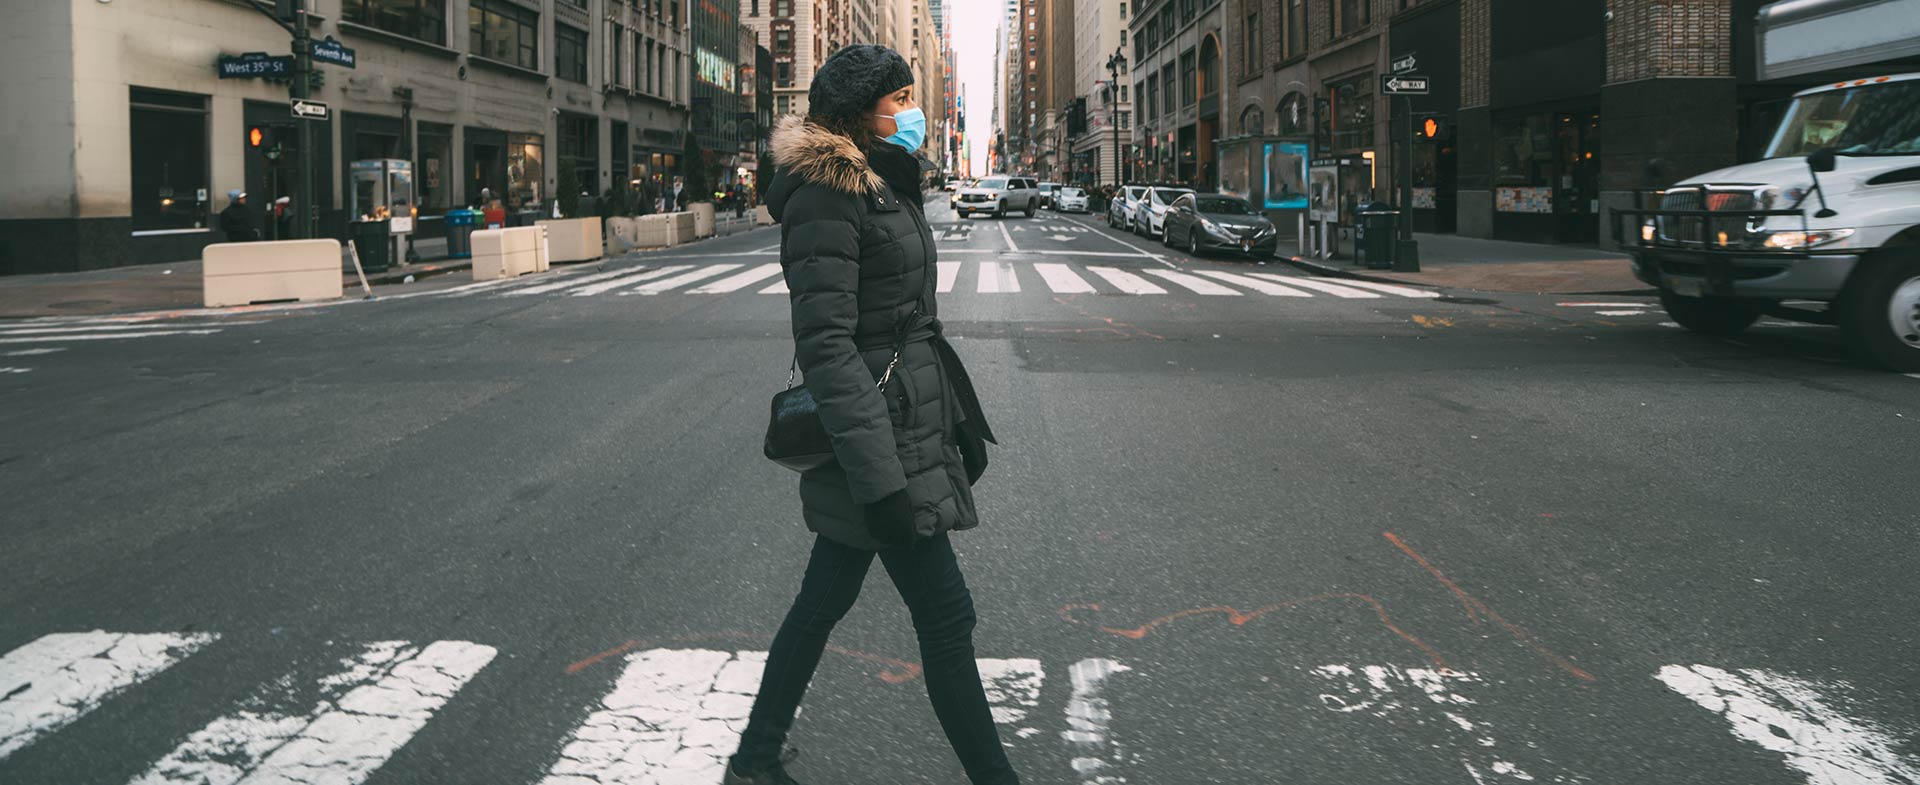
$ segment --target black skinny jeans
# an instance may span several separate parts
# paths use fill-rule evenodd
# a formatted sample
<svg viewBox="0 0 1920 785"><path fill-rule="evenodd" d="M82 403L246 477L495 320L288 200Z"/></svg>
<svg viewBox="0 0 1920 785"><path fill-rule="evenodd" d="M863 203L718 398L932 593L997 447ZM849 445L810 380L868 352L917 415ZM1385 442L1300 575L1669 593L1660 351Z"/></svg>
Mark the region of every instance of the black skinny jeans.
<svg viewBox="0 0 1920 785"><path fill-rule="evenodd" d="M971 640L976 618L971 598L946 533L908 547L888 548L878 554L910 611L920 644L924 678L932 706L972 785L1017 785L1019 780L1006 757L983 690ZM734 762L739 771L763 769L775 763L805 692L824 651L831 630L856 601L875 552L851 547L817 536L799 593L773 641L758 692Z"/></svg>

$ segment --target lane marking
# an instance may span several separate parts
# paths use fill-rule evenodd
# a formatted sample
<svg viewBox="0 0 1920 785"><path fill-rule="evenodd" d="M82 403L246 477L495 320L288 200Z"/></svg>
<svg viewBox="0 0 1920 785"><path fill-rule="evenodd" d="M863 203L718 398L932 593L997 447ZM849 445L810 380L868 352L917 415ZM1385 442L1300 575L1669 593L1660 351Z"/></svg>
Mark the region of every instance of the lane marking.
<svg viewBox="0 0 1920 785"><path fill-rule="evenodd" d="M1029 724L1033 710L1038 707L1044 676L1041 660L1029 658L997 659L991 658L978 658L976 663L995 723L1006 727L1014 737L1023 739L1038 735L1040 729ZM1011 743L1002 742L1004 746L1012 747Z"/></svg>
<svg viewBox="0 0 1920 785"><path fill-rule="evenodd" d="M783 277L765 288L758 291L762 294L789 294L789 289Z"/></svg>
<svg viewBox="0 0 1920 785"><path fill-rule="evenodd" d="M937 284L937 293L950 293L956 281L961 264L960 262L936 262Z"/></svg>
<svg viewBox="0 0 1920 785"><path fill-rule="evenodd" d="M463 297L511 284L528 283L527 276L515 276L517 277L474 282L438 291L437 294L449 297Z"/></svg>
<svg viewBox="0 0 1920 785"><path fill-rule="evenodd" d="M1129 272L1110 267L1098 266L1087 266L1089 270L1127 294L1139 295L1156 294L1166 294L1165 289L1147 280Z"/></svg>
<svg viewBox="0 0 1920 785"><path fill-rule="evenodd" d="M1018 252L1019 249L1013 240L1005 224L996 222L996 225L1004 237L1010 251Z"/></svg>
<svg viewBox="0 0 1920 785"><path fill-rule="evenodd" d="M1405 286L1347 279L1342 279L1341 284L1347 286L1355 287L1413 298L1437 298L1443 295L1437 292Z"/></svg>
<svg viewBox="0 0 1920 785"><path fill-rule="evenodd" d="M753 250L747 253L757 254L771 252L776 252L780 250L781 245L777 243L761 248Z"/></svg>
<svg viewBox="0 0 1920 785"><path fill-rule="evenodd" d="M27 335L46 335L102 333L125 331L151 330L155 325L141 324L131 325L102 325L20 328L0 328L0 336ZM226 326L260 324L271 320L257 319L255 320L238 320L225 322L171 325L165 326L170 329L209 328L218 329Z"/></svg>
<svg viewBox="0 0 1920 785"><path fill-rule="evenodd" d="M1060 734L1074 754L1071 763L1082 785L1117 785L1126 781L1123 777L1111 772L1121 762L1118 744L1109 744L1108 730L1112 717L1110 702L1101 695L1107 679L1114 674L1127 672L1132 669L1108 658L1088 658L1074 663L1070 669L1072 693L1066 708L1066 718L1069 728Z"/></svg>
<svg viewBox="0 0 1920 785"><path fill-rule="evenodd" d="M669 265L655 269L633 272L618 278L602 281L565 292L570 296L593 296L641 282L655 279L687 270L694 269L694 265Z"/></svg>
<svg viewBox="0 0 1920 785"><path fill-rule="evenodd" d="M68 725L118 693L153 676L218 639L216 634L123 634L97 631L81 633L60 633L43 636L0 657L0 761L44 735Z"/></svg>
<svg viewBox="0 0 1920 785"><path fill-rule="evenodd" d="M1295 288L1248 276L1219 271L1195 270L1197 274L1239 285L1267 295L1298 297L1312 297L1309 293Z"/></svg>
<svg viewBox="0 0 1920 785"><path fill-rule="evenodd" d="M1241 292L1211 282L1199 277L1172 270L1143 270L1142 272L1162 278L1193 291L1197 294L1215 296L1241 296Z"/></svg>
<svg viewBox="0 0 1920 785"><path fill-rule="evenodd" d="M1032 266L1041 276L1046 284L1053 292L1062 294L1081 293L1092 293L1096 291L1094 287L1074 273L1068 265L1056 263L1037 263Z"/></svg>
<svg viewBox="0 0 1920 785"><path fill-rule="evenodd" d="M30 372L35 369L27 367L0 366L0 374L22 374Z"/></svg>
<svg viewBox="0 0 1920 785"><path fill-rule="evenodd" d="M1295 286L1320 291L1339 298L1354 299L1364 299L1381 298L1382 294L1301 276L1286 276L1272 273L1250 272L1250 276L1284 283L1290 286Z"/></svg>
<svg viewBox="0 0 1920 785"><path fill-rule="evenodd" d="M71 334L0 338L0 344L14 344L55 342L89 340L109 340L178 335L206 335L221 332L221 329L203 329L199 330L161 330L107 334Z"/></svg>
<svg viewBox="0 0 1920 785"><path fill-rule="evenodd" d="M742 258L778 256L777 252L773 253L750 251L748 252L709 253L685 254L653 255L635 255L630 257L638 261L647 262L662 260L697 259L723 258Z"/></svg>
<svg viewBox="0 0 1920 785"><path fill-rule="evenodd" d="M619 292L620 295L655 295L695 281L725 273L743 266L739 264L721 264L699 267L672 277L650 282L635 288Z"/></svg>
<svg viewBox="0 0 1920 785"><path fill-rule="evenodd" d="M542 294L585 284L633 274L650 268L644 265L597 273L577 278L567 278L524 288L519 288L504 292L502 296L516 296Z"/></svg>
<svg viewBox="0 0 1920 785"><path fill-rule="evenodd" d="M540 785L637 785L656 783L719 782L725 761L737 747L765 666L766 652L652 649L627 654L625 669L594 711L570 735Z"/></svg>
<svg viewBox="0 0 1920 785"><path fill-rule="evenodd" d="M33 356L57 353L67 350L66 347L45 347L41 348L36 348L5 351L4 356L14 357L15 356Z"/></svg>
<svg viewBox="0 0 1920 785"><path fill-rule="evenodd" d="M745 271L714 282L689 290L690 294L708 294L732 292L781 273L781 265L777 263L769 263L750 268Z"/></svg>
<svg viewBox="0 0 1920 785"><path fill-rule="evenodd" d="M1323 707L1336 713L1376 718L1396 725L1407 724L1448 728L1458 740L1451 748L1476 784L1505 780L1567 782L1579 779L1545 774L1543 768L1552 764L1537 752L1537 743L1524 743L1502 750L1488 722L1471 718L1476 702L1459 691L1461 687L1485 683L1478 674L1447 669L1401 668L1396 666L1335 664L1316 667L1310 672L1330 682L1333 689L1318 696ZM1536 774L1520 767L1509 753L1516 753L1540 760L1527 762Z"/></svg>
<svg viewBox="0 0 1920 785"><path fill-rule="evenodd" d="M1743 669L1736 673L1706 665L1666 665L1656 675L1662 683L1728 722L1735 736L1784 756L1787 765L1805 774L1808 785L1909 785L1920 782L1920 767L1895 752L1903 746L1876 725L1844 715L1830 708L1813 683L1767 670Z"/></svg>
<svg viewBox="0 0 1920 785"><path fill-rule="evenodd" d="M1020 291L1019 282L1010 264L995 262L984 262L979 264L979 269L976 292L981 293L1016 293Z"/></svg>
<svg viewBox="0 0 1920 785"><path fill-rule="evenodd" d="M1594 311L1595 315L1613 317L1636 316L1643 315L1648 312L1641 310L1599 310Z"/></svg>
<svg viewBox="0 0 1920 785"><path fill-rule="evenodd" d="M296 685L290 676L266 686L246 701L245 708L216 719L193 734L130 785L201 785L205 783L267 784L320 782L356 785L364 781L422 728L444 704L497 655L492 647L460 641L439 641L421 648L404 641L367 643L359 656L339 662L345 668L310 685Z"/></svg>
<svg viewBox="0 0 1920 785"><path fill-rule="evenodd" d="M1601 308L1644 308L1651 304L1646 302L1558 302L1558 307Z"/></svg>
<svg viewBox="0 0 1920 785"><path fill-rule="evenodd" d="M1118 238L1106 232L1094 230L1093 234L1115 242L1135 251L1140 255L1151 258L1172 269L1179 269L1177 265L1166 260L1162 254L1153 253L1132 243ZM1075 218L1067 218L1069 220L1094 229L1093 225Z"/></svg>

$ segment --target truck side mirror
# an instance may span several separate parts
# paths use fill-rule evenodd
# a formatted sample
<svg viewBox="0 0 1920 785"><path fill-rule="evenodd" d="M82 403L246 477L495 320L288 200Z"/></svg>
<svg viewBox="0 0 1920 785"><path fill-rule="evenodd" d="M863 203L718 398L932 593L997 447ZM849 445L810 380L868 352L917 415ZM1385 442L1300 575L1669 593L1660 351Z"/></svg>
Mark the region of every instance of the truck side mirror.
<svg viewBox="0 0 1920 785"><path fill-rule="evenodd" d="M1818 173L1835 171L1837 156L1834 148L1827 147L1816 150L1807 156L1807 164L1811 171Z"/></svg>

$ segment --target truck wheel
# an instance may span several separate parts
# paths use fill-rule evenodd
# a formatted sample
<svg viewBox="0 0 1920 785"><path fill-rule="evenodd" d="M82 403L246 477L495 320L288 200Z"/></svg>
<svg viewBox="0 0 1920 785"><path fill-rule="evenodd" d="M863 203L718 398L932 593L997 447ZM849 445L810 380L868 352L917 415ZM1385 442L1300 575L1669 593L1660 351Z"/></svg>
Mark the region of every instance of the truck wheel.
<svg viewBox="0 0 1920 785"><path fill-rule="evenodd" d="M1696 298L1675 294L1663 288L1659 293L1659 298L1664 309L1678 324L1691 331L1714 336L1729 336L1739 333L1754 323L1760 316L1759 306L1750 303L1724 298Z"/></svg>
<svg viewBox="0 0 1920 785"><path fill-rule="evenodd" d="M1030 199L1024 211L1025 217L1032 218L1036 213L1036 202Z"/></svg>
<svg viewBox="0 0 1920 785"><path fill-rule="evenodd" d="M1902 373L1920 372L1920 248L1904 247L1876 252L1864 260L1840 307L1838 320L1856 356L1864 362Z"/></svg>
<svg viewBox="0 0 1920 785"><path fill-rule="evenodd" d="M995 219L1003 218L1005 214L1005 205L1004 201L1000 201L992 214Z"/></svg>

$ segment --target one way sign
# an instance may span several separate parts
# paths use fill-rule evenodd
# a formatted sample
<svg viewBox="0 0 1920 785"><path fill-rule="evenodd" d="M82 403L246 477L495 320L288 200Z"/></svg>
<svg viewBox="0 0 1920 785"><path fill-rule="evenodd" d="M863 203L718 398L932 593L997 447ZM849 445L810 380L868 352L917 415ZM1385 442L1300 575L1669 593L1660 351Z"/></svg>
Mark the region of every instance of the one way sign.
<svg viewBox="0 0 1920 785"><path fill-rule="evenodd" d="M315 120L327 120L329 113L329 106L324 102L300 99L294 99L291 104L292 115L297 118Z"/></svg>
<svg viewBox="0 0 1920 785"><path fill-rule="evenodd" d="M1383 94L1392 95L1423 95L1429 93L1429 78L1425 76L1401 75L1382 75Z"/></svg>

